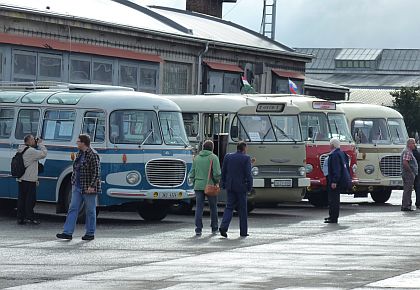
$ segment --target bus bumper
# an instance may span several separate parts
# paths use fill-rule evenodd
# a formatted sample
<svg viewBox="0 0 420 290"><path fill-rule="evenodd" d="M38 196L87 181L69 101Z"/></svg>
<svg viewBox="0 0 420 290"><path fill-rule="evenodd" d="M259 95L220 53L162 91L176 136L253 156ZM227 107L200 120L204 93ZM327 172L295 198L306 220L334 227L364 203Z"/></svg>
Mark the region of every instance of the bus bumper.
<svg viewBox="0 0 420 290"><path fill-rule="evenodd" d="M135 190L123 189L111 188L107 190L107 195L112 197L132 199L141 199L164 200L174 200L187 199L195 197L194 190L176 189L161 189L139 190Z"/></svg>
<svg viewBox="0 0 420 290"><path fill-rule="evenodd" d="M301 177L303 178L254 178L253 181L253 188L298 188L302 187L306 188L306 187L310 186L310 179L305 177Z"/></svg>

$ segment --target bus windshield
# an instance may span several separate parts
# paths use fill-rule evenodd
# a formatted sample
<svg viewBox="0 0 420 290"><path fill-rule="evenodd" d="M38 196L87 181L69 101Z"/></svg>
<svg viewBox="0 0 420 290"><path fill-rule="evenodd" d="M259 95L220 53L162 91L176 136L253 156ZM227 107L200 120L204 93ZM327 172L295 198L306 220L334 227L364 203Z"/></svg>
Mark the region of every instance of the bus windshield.
<svg viewBox="0 0 420 290"><path fill-rule="evenodd" d="M390 144L391 142L390 137L388 133L387 123L385 119L377 118L366 118L362 119L355 119L352 123L352 135L355 136L357 143L368 144Z"/></svg>
<svg viewBox="0 0 420 290"><path fill-rule="evenodd" d="M165 144L170 145L183 145L188 146L188 141L185 130L183 124L183 120L181 112L159 112L159 118L161 123L163 134Z"/></svg>
<svg viewBox="0 0 420 290"><path fill-rule="evenodd" d="M235 118L232 124L231 135L237 135L239 139L252 142L275 142L298 141L302 140L299 127L298 116L284 116L252 115L240 115Z"/></svg>
<svg viewBox="0 0 420 290"><path fill-rule="evenodd" d="M110 118L110 141L115 144L126 144L153 145L162 144L162 140L157 117L155 111L126 110L119 110L111 113Z"/></svg>
<svg viewBox="0 0 420 290"><path fill-rule="evenodd" d="M330 127L331 133L330 137L339 139L341 141L346 141L348 142L352 140L352 139L344 114L335 114L332 113L328 114L328 119Z"/></svg>
<svg viewBox="0 0 420 290"><path fill-rule="evenodd" d="M404 119L388 119L388 125L391 137L392 142L395 144L405 144L407 139L408 139L408 135L405 124L403 120Z"/></svg>
<svg viewBox="0 0 420 290"><path fill-rule="evenodd" d="M326 114L322 113L301 113L300 115L302 130L303 139L306 141L329 141L329 131L328 122Z"/></svg>

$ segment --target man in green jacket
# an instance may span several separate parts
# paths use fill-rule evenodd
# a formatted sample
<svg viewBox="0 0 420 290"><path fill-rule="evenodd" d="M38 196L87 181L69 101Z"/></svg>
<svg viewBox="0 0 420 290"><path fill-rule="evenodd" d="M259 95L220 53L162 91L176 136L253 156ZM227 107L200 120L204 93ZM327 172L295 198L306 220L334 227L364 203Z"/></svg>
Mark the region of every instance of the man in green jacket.
<svg viewBox="0 0 420 290"><path fill-rule="evenodd" d="M215 185L219 183L221 176L221 172L220 163L218 157L213 153L214 145L211 140L208 140L203 143L203 150L194 159L191 171L189 174L189 179L193 182L196 198L195 224L196 228L195 231L197 236L201 236L203 227L202 218L204 205L205 195L204 191L207 184ZM207 196L210 208L212 233L214 234L218 233L218 219L217 200L217 196ZM210 164L212 164L212 169L209 179L209 174Z"/></svg>

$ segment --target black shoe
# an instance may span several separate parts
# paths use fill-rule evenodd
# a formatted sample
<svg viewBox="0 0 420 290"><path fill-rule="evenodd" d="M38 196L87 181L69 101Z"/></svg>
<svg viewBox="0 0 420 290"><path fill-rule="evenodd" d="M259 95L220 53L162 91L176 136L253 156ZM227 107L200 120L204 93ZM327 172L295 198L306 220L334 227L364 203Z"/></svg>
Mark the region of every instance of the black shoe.
<svg viewBox="0 0 420 290"><path fill-rule="evenodd" d="M407 208L402 207L401 210L402 211L413 211L413 209L411 207Z"/></svg>
<svg viewBox="0 0 420 290"><path fill-rule="evenodd" d="M198 237L202 236L202 232L196 232L196 236Z"/></svg>
<svg viewBox="0 0 420 290"><path fill-rule="evenodd" d="M329 218L325 220L324 223L338 223L338 220L337 219L333 219Z"/></svg>
<svg viewBox="0 0 420 290"><path fill-rule="evenodd" d="M25 225L26 223L27 222L23 219L18 219L17 222L18 225Z"/></svg>
<svg viewBox="0 0 420 290"><path fill-rule="evenodd" d="M240 237L248 237L250 235L248 234L242 235L241 233Z"/></svg>
<svg viewBox="0 0 420 290"><path fill-rule="evenodd" d="M226 238L228 237L227 234L226 230L224 230L220 228L219 229L220 235Z"/></svg>
<svg viewBox="0 0 420 290"><path fill-rule="evenodd" d="M326 220L330 219L330 217L326 217L326 218L323 219Z"/></svg>
<svg viewBox="0 0 420 290"><path fill-rule="evenodd" d="M85 234L87 235L82 236L82 240L88 241L93 240L94 240L94 235L89 235Z"/></svg>
<svg viewBox="0 0 420 290"><path fill-rule="evenodd" d="M38 225L41 223L37 220L33 219L27 219L26 218L25 223L36 225Z"/></svg>
<svg viewBox="0 0 420 290"><path fill-rule="evenodd" d="M58 233L56 236L57 238L66 240L70 240L72 239L72 235L70 235L63 233Z"/></svg>

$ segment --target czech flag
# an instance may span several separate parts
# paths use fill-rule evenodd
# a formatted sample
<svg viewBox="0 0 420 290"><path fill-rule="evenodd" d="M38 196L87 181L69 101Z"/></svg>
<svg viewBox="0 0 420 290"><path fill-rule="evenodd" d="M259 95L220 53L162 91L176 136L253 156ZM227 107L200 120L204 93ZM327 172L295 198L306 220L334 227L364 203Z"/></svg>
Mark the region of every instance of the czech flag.
<svg viewBox="0 0 420 290"><path fill-rule="evenodd" d="M289 79L288 78L289 88L290 93L295 94L297 94L298 87L297 86L294 82Z"/></svg>

